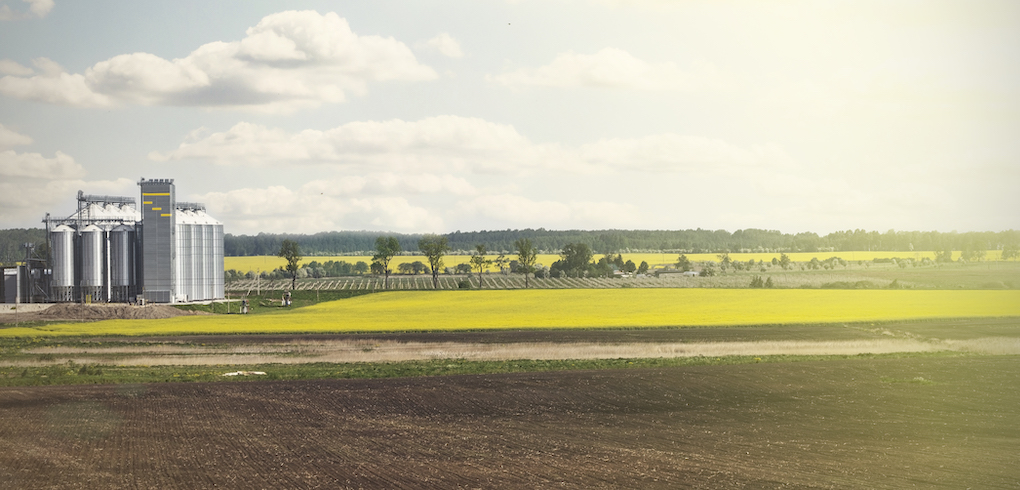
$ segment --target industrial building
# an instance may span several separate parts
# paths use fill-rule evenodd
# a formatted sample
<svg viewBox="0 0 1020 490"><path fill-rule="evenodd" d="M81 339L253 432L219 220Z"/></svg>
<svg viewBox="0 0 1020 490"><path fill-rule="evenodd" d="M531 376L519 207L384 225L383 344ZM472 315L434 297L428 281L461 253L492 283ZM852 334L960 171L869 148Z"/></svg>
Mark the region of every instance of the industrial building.
<svg viewBox="0 0 1020 490"><path fill-rule="evenodd" d="M136 302L175 303L219 299L224 297L223 225L207 214L203 204L176 201L173 179L143 179L139 181L141 204L140 212L133 197L86 195L79 190L77 212L63 219L45 218L50 254L50 269L34 266L29 260L14 273L4 272L5 302Z"/></svg>

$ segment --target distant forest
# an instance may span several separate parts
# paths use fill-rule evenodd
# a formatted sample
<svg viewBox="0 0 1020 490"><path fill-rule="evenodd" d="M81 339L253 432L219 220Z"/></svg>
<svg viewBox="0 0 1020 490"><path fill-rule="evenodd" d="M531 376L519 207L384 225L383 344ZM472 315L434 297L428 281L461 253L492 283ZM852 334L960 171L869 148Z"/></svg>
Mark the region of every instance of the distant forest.
<svg viewBox="0 0 1020 490"><path fill-rule="evenodd" d="M451 250L469 253L478 244L484 244L488 250L512 252L514 241L527 237L541 253L557 253L568 243L584 243L597 253L655 251L698 253L770 251L785 252L946 250L996 250L1007 246L1020 244L1020 231L951 233L890 231L885 233L856 230L832 233L822 236L812 233L785 234L774 230L747 229L730 232L723 230L679 230L675 231L625 230L550 230L534 229L461 232L446 233ZM295 240L305 256L355 254L372 255L378 236L396 236L403 251L416 252L421 235L359 231L318 233L311 235L286 234L226 235L224 240L225 254L229 256L276 255L284 238Z"/></svg>
<svg viewBox="0 0 1020 490"><path fill-rule="evenodd" d="M597 253L655 251L694 253L742 252L766 251L773 252L884 251L938 250L994 250L1020 245L1020 231L948 233L939 232L897 231L881 232L858 230L836 232L822 236L812 233L785 234L774 230L747 229L730 232L723 230L548 230L536 229L458 232L445 234L452 250L467 253L482 243L491 251L514 252L513 242L521 238L529 238L537 249L544 253L557 253L568 243L584 243ZM224 248L226 256L276 255L284 239L296 240L304 256L372 254L378 236L395 236L404 251L415 252L421 235L362 231L343 231L312 234L292 234L224 235ZM7 264L24 259L23 243L32 242L39 246L45 242L44 229L0 229L0 262ZM38 251L45 252L45 245Z"/></svg>

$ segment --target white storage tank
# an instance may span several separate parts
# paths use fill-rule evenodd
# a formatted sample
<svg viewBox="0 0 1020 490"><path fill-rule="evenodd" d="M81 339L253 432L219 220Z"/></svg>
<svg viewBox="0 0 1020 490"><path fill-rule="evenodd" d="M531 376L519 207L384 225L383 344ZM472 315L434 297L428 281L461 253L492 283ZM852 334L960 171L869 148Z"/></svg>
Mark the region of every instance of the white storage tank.
<svg viewBox="0 0 1020 490"><path fill-rule="evenodd" d="M114 228L110 233L110 269L111 273L110 284L112 288L112 301L125 302L130 301L130 297L134 295L135 277L135 230L133 226L123 224Z"/></svg>
<svg viewBox="0 0 1020 490"><path fill-rule="evenodd" d="M89 287L101 287L103 284L103 230L97 226L93 225L88 225L81 231L81 259L82 263L81 274L82 286Z"/></svg>
<svg viewBox="0 0 1020 490"><path fill-rule="evenodd" d="M105 299L103 292L104 280L104 249L103 230L95 225L87 225L81 232L81 239L80 243L81 249L81 296L87 301L99 302Z"/></svg>
<svg viewBox="0 0 1020 490"><path fill-rule="evenodd" d="M68 302L74 300L74 229L65 225L60 225L51 230L50 237L52 257L51 295L56 302Z"/></svg>

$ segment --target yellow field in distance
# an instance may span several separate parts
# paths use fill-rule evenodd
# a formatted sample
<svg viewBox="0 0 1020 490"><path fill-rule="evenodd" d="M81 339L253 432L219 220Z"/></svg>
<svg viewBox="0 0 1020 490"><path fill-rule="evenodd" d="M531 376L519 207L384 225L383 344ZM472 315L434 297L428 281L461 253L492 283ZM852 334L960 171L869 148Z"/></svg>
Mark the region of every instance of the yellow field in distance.
<svg viewBox="0 0 1020 490"><path fill-rule="evenodd" d="M840 252L787 253L793 262L807 262L814 258L821 260L836 256L849 261L871 261L876 258L908 258L919 260L926 258L934 259L934 252L926 251L898 252L880 251L852 251ZM247 256L245 257L225 257L225 270L236 270L244 273L248 272L269 271L286 266L285 259L274 256ZM631 260L636 264L646 261L651 267L675 264L680 254L668 253L622 253L624 261ZM306 264L314 260L323 263L330 260L347 262L352 264L361 261L371 264L371 256L310 256L304 258L301 263ZM750 260L770 262L774 258L779 259L782 253L730 253L731 260L746 262ZM420 261L427 264L426 257L419 255L402 255L393 258L390 268L395 272L399 264ZM444 259L444 267L453 267L461 263L468 263L470 255L446 255ZM686 254L689 260L696 262L707 261L719 261L718 254ZM559 255L543 254L538 256L538 263L548 267L555 261L561 259ZM987 252L985 260L997 260L1002 252L994 250ZM516 254L507 254L508 260L516 260ZM960 252L954 252L954 260L960 257ZM490 254L488 258L494 258L499 254ZM596 260L602 255L595 255Z"/></svg>
<svg viewBox="0 0 1020 490"><path fill-rule="evenodd" d="M691 289L615 289L404 291L373 294L276 313L246 316L238 315L187 316L158 320L122 320L0 329L0 336L138 335L347 332L533 328L669 327L699 326L796 324L880 321L935 318L992 317L1020 317L1020 291L964 290L801 290Z"/></svg>

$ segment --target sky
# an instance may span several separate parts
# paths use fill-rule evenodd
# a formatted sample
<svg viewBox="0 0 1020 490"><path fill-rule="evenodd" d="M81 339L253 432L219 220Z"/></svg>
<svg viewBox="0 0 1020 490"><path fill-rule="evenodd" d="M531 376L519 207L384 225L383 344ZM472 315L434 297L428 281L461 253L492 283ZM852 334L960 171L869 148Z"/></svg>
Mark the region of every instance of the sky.
<svg viewBox="0 0 1020 490"><path fill-rule="evenodd" d="M1020 226L1020 1L696 1L614 0L372 1L124 1L0 0L0 228L40 227L46 212L61 218L74 212L76 193L139 196L138 179L173 178L179 201L200 202L233 234L348 231L435 232L512 229L770 229L789 233L870 230L1002 231Z"/></svg>

